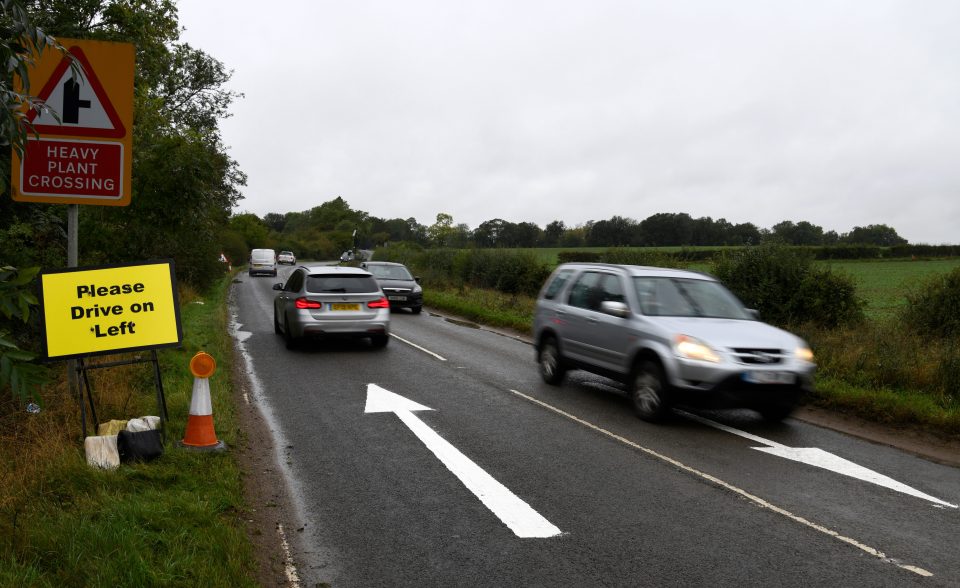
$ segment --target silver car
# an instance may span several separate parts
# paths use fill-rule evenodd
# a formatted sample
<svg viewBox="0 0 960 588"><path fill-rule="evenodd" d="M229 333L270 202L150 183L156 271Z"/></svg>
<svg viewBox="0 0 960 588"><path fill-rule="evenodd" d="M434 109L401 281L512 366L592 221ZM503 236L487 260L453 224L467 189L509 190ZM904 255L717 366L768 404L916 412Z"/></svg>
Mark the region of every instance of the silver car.
<svg viewBox="0 0 960 588"><path fill-rule="evenodd" d="M302 339L309 337L340 336L369 338L374 347L381 348L386 346L389 340L390 313L389 302L370 273L360 268L339 266L313 265L295 268L285 283L274 284L273 289L278 290L274 302L274 332L283 336L288 349L294 349Z"/></svg>
<svg viewBox="0 0 960 588"><path fill-rule="evenodd" d="M636 413L645 420L656 421L665 417L674 403L716 407L745 407L754 409L770 420L781 420L790 414L804 393L812 389L815 366L809 346L800 337L762 322L715 278L698 272L640 266L574 263L560 265L542 287L535 309L534 330L538 366L543 380L559 386L567 369L582 369L625 382Z"/></svg>

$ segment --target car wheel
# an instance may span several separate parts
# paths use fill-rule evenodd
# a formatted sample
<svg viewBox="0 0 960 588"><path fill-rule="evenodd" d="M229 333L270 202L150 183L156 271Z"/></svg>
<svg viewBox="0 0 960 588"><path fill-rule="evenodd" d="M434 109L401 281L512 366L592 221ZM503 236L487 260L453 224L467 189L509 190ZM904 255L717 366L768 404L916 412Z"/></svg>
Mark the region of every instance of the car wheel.
<svg viewBox="0 0 960 588"><path fill-rule="evenodd" d="M289 323L285 316L284 323L284 330L283 334L286 347L289 350L293 350L297 348L299 342L297 338L293 336Z"/></svg>
<svg viewBox="0 0 960 588"><path fill-rule="evenodd" d="M630 397L635 411L638 417L649 422L655 422L662 421L670 412L669 395L661 367L653 361L644 361L637 366L631 377L630 386Z"/></svg>
<svg viewBox="0 0 960 588"><path fill-rule="evenodd" d="M389 336L385 334L378 335L371 335L371 342L374 348L378 348L378 349L386 347L389 341Z"/></svg>
<svg viewBox="0 0 960 588"><path fill-rule="evenodd" d="M422 310L422 306L415 306L417 307L412 307L412 310L413 314L421 314Z"/></svg>
<svg viewBox="0 0 960 588"><path fill-rule="evenodd" d="M786 402L772 402L760 406L756 409L765 420L772 422L778 422L783 420L791 415L795 407L794 403Z"/></svg>
<svg viewBox="0 0 960 588"><path fill-rule="evenodd" d="M275 334L282 334L282 333L278 319L277 315L276 308L274 308L274 314L273 319Z"/></svg>
<svg viewBox="0 0 960 588"><path fill-rule="evenodd" d="M559 385L562 381L564 377L566 369L563 362L556 339L553 337L548 337L543 341L538 352L538 365L540 374L545 383L552 385Z"/></svg>

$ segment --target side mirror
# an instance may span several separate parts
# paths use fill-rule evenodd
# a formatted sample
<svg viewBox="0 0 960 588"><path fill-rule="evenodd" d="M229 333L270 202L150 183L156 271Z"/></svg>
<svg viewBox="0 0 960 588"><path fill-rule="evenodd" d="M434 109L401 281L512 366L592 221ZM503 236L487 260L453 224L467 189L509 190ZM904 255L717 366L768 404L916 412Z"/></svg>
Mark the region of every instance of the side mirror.
<svg viewBox="0 0 960 588"><path fill-rule="evenodd" d="M283 290L284 284L282 283L275 283L272 287L273 290Z"/></svg>
<svg viewBox="0 0 960 588"><path fill-rule="evenodd" d="M612 301L602 301L600 307L601 312L621 318L626 318L630 316L630 311L628 305L622 302Z"/></svg>
<svg viewBox="0 0 960 588"><path fill-rule="evenodd" d="M421 277L419 276L414 276L414 279L416 283L420 284L421 282Z"/></svg>

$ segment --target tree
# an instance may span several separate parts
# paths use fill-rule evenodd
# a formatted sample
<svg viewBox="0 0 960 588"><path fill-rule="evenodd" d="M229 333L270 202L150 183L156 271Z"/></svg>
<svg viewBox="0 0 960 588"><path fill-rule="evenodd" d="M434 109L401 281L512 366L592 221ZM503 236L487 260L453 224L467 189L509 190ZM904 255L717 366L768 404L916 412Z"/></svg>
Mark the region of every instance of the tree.
<svg viewBox="0 0 960 588"><path fill-rule="evenodd" d="M634 237L638 229L636 221L619 216L615 216L610 219L598 221L592 225L587 236L587 245L592 246L621 247L634 244Z"/></svg>
<svg viewBox="0 0 960 588"><path fill-rule="evenodd" d="M841 237L841 242L852 244L869 244L888 247L898 245L906 244L909 242L898 235L895 229L883 224L874 224L864 227L854 227L851 232Z"/></svg>
<svg viewBox="0 0 960 588"><path fill-rule="evenodd" d="M806 221L794 222L785 220L773 226L771 230L772 237L776 241L793 245L819 245L823 244L824 234L822 227L810 223Z"/></svg>
<svg viewBox="0 0 960 588"><path fill-rule="evenodd" d="M482 222L473 232L474 240L478 247L493 247L502 246L502 240L505 226L508 224L505 220L497 218Z"/></svg>
<svg viewBox="0 0 960 588"><path fill-rule="evenodd" d="M554 247L559 246L562 237L566 228L564 222L559 220L555 220L548 224L545 228L542 235L542 244L546 247Z"/></svg>
<svg viewBox="0 0 960 588"><path fill-rule="evenodd" d="M436 222L427 229L427 233L431 242L438 247L443 247L447 246L455 231L453 227L453 218L450 214L441 212L436 215Z"/></svg>
<svg viewBox="0 0 960 588"><path fill-rule="evenodd" d="M86 0L82 2L54 0L37 4L37 22L51 35L133 43L137 50L134 102L132 203L127 207L87 207L82 211L80 222L81 262L85 264L162 257L174 258L178 280L204 289L218 274L217 258L222 246L221 238L232 208L240 198L238 189L247 179L227 153L220 137L218 124L239 94L223 89L231 76L222 63L203 52L178 41L180 29L174 0Z"/></svg>
<svg viewBox="0 0 960 588"><path fill-rule="evenodd" d="M231 217L229 221L229 229L243 237L247 250L255 248L266 248L268 244L268 237L269 233L268 226L256 215L252 213L240 213Z"/></svg>
<svg viewBox="0 0 960 588"><path fill-rule="evenodd" d="M693 219L687 213L657 213L640 222L639 229L642 236L642 245L651 246L673 246L688 245L692 243L693 229Z"/></svg>

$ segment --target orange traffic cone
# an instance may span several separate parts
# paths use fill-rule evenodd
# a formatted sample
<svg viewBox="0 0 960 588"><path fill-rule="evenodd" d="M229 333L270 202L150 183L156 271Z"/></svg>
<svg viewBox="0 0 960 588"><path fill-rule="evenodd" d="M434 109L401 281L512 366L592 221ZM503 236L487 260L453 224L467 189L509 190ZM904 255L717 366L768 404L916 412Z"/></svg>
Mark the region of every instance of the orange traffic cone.
<svg viewBox="0 0 960 588"><path fill-rule="evenodd" d="M213 357L202 351L196 354L190 361L190 368L195 378L193 386L190 410L185 435L180 445L195 450L214 451L223 451L226 447L225 443L217 440L214 428L209 382L209 378L215 372L216 363Z"/></svg>

